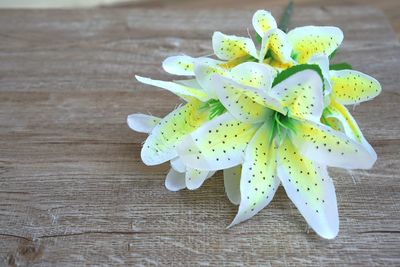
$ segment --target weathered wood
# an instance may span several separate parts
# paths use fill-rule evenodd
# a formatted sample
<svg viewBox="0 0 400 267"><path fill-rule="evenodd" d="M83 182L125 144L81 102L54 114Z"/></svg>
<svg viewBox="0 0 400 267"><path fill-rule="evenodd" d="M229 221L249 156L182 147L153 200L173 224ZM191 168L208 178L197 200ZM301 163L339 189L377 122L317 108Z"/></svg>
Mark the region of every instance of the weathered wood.
<svg viewBox="0 0 400 267"><path fill-rule="evenodd" d="M372 75L381 81L384 91L376 100L357 106L354 115L380 156L373 170L356 171L330 170L336 184L342 228L337 239L330 241L320 239L312 231L307 235L305 222L280 188L269 207L251 220L229 230L225 229L237 210L225 197L220 173L196 191L168 192L163 185L168 166L146 167L140 160L140 147L146 135L131 132L124 123L128 113L151 112L156 115L166 115L177 103L177 98L167 92L139 84L131 79L136 74L163 79L171 79L161 70L160 63L166 56L176 54L205 55L210 53L212 30L246 36L246 27L251 28L251 11L226 10L222 11L134 10L60 11L0 11L0 253L2 264L11 266L152 265L211 265L215 266L264 265L400 265L400 212L399 157L400 141L399 88L400 46L382 13L367 7L331 7L327 8L296 9L291 26L312 24L337 25L345 31L345 41L336 61L347 60L357 69Z"/></svg>
<svg viewBox="0 0 400 267"><path fill-rule="evenodd" d="M244 3L242 0L217 0L219 1L212 0L192 1L170 0L130 0L128 1L114 4L113 6L135 8L133 7L160 8L170 8L172 9L177 8L189 10L207 9L208 11L210 8L217 9L228 8L243 9ZM382 1L370 0L332 0L328 1L314 0L294 0L295 8L326 6L336 6L341 5L346 6L369 5L383 11L389 20L397 34L397 36L400 36L400 20L399 11L400 5L398 0L386 0ZM275 0L246 0L245 3L246 8L250 9L251 8L255 10L260 8L269 9L276 7L281 7L289 1Z"/></svg>

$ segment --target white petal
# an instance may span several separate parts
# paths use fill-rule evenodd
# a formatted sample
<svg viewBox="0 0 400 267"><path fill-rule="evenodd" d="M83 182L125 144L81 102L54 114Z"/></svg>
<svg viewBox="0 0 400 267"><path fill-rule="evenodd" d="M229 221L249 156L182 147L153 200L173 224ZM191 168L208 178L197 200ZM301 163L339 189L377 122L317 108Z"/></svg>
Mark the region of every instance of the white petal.
<svg viewBox="0 0 400 267"><path fill-rule="evenodd" d="M327 56L331 55L335 50L339 47L343 40L343 33L340 29L336 27L326 26L306 26L304 27L299 27L292 30L288 33L288 37L289 41L293 46L294 51L296 51L297 55L297 61L300 63L306 63L313 55L318 54L323 54Z"/></svg>
<svg viewBox="0 0 400 267"><path fill-rule="evenodd" d="M368 169L372 167L376 160L376 158L371 155L368 150L360 144L352 140L344 134L319 123L310 122L311 121L306 121L295 124L295 133L291 133L290 137L293 143L303 155L323 165L346 168L347 169Z"/></svg>
<svg viewBox="0 0 400 267"><path fill-rule="evenodd" d="M181 141L189 134L196 129L206 121L209 119L205 112L199 111L202 104L199 100L194 100L173 111L160 121L148 137L142 147L141 154L142 161L147 165L157 165L172 159L177 156L176 148Z"/></svg>
<svg viewBox="0 0 400 267"><path fill-rule="evenodd" d="M218 98L225 108L239 121L247 123L259 123L264 121L271 114L271 110L267 109L265 105L260 104L257 102L262 102L268 105L267 98L260 98L261 94L267 95L260 90L251 88L241 85L230 79L215 75L212 80L213 87L217 91ZM271 98L271 102L276 100Z"/></svg>
<svg viewBox="0 0 400 267"><path fill-rule="evenodd" d="M192 88L200 90L202 90L202 88L200 84L198 83L196 79L188 79L186 80L174 80L173 82L177 83L178 84L186 86Z"/></svg>
<svg viewBox="0 0 400 267"><path fill-rule="evenodd" d="M287 140L279 147L278 158L278 175L283 185L288 196L296 206L307 222L321 237L329 239L335 238L339 230L339 221L336 198L335 189L332 181L328 174L326 167L315 163L302 156L291 143Z"/></svg>
<svg viewBox="0 0 400 267"><path fill-rule="evenodd" d="M275 151L274 144L268 142L269 131L271 131L265 123L257 132L246 149L245 159L242 168L241 178L240 182L241 200L238 212L230 226L232 226L248 219L255 215L270 203L279 185L280 181L276 174Z"/></svg>
<svg viewBox="0 0 400 267"><path fill-rule="evenodd" d="M128 125L132 130L143 133L150 133L154 127L158 124L161 119L160 118L149 115L143 114L132 114L127 117L127 121Z"/></svg>
<svg viewBox="0 0 400 267"><path fill-rule="evenodd" d="M209 172L207 171L203 171L195 169L189 168L188 167L186 173L185 177L186 187L190 190L194 190L199 188L208 177Z"/></svg>
<svg viewBox="0 0 400 267"><path fill-rule="evenodd" d="M235 35L226 35L220 32L214 32L212 39L213 48L215 53L217 57L223 60L231 60L242 57L250 55L255 58L259 58L254 44L252 40L248 38L233 36Z"/></svg>
<svg viewBox="0 0 400 267"><path fill-rule="evenodd" d="M339 121L341 126L340 129L342 129L346 135L355 141L363 145L366 150L370 153L372 159L376 162L377 156L375 151L365 138L362 133L356 121L346 107L335 101L332 101L329 107L330 114L325 117L330 118L335 118Z"/></svg>
<svg viewBox="0 0 400 267"><path fill-rule="evenodd" d="M273 68L268 65L254 62L246 62L241 64L240 64L231 69L230 74L232 79L240 84L266 91L269 91L271 88L273 79L274 79L277 73Z"/></svg>
<svg viewBox="0 0 400 267"><path fill-rule="evenodd" d="M272 29L273 29L277 28L277 24L274 18L269 11L263 10L257 10L254 14L252 19L252 23L254 28L260 37L263 37L266 32Z"/></svg>
<svg viewBox="0 0 400 267"><path fill-rule="evenodd" d="M206 123L183 140L178 149L178 153L185 165L200 170L217 170L229 168L241 164L243 160L244 149L256 131L259 125L248 124L237 121L232 115L227 112Z"/></svg>
<svg viewBox="0 0 400 267"><path fill-rule="evenodd" d="M204 92L206 92L210 98L216 99L217 97L215 90L212 83L212 76L216 74L223 76L228 76L230 75L229 71L219 66L205 64L203 63L196 63L195 66L195 73L197 81L200 85Z"/></svg>
<svg viewBox="0 0 400 267"><path fill-rule="evenodd" d="M273 29L267 32L266 32L262 39L262 43L260 51L259 60L261 62L263 62L268 51L270 51L272 58L281 63L286 64L293 64L296 62L291 58L291 54L293 49L291 44L288 40L287 36L282 30L278 29Z"/></svg>
<svg viewBox="0 0 400 267"><path fill-rule="evenodd" d="M352 70L341 70L339 71L330 71L330 76L332 85L332 89L333 97L339 102L345 105L354 104L360 103L366 101L371 100L380 94L381 90L381 86L379 82L374 78L361 72Z"/></svg>
<svg viewBox="0 0 400 267"><path fill-rule="evenodd" d="M150 85L165 89L179 96L188 96L193 97L202 101L207 101L209 98L206 93L203 92L203 91L185 86L172 82L165 81L155 80L148 78L143 77L136 75L135 77L139 82Z"/></svg>
<svg viewBox="0 0 400 267"><path fill-rule="evenodd" d="M179 56L172 56L167 58L163 61L162 66L166 72L170 73L170 74L186 76L190 76L194 75L194 70L193 72L195 58L189 56L183 55Z"/></svg>
<svg viewBox="0 0 400 267"><path fill-rule="evenodd" d="M171 159L170 163L172 168L178 172L184 173L185 171L186 173L186 167L182 161L179 157L175 157L177 158Z"/></svg>
<svg viewBox="0 0 400 267"><path fill-rule="evenodd" d="M234 204L237 205L240 203L240 185L241 169L241 165L236 166L225 170L223 170L225 191L229 200Z"/></svg>
<svg viewBox="0 0 400 267"><path fill-rule="evenodd" d="M309 120L319 122L321 117L324 106L323 101L323 82L319 74L315 70L309 69L305 69L296 73L274 86L270 92L271 96L280 101L281 105L288 108L290 117Z"/></svg>
<svg viewBox="0 0 400 267"><path fill-rule="evenodd" d="M165 186L168 190L173 191L178 191L185 188L186 187L185 180L185 173L182 173L178 172L171 168L168 174L167 175L165 182Z"/></svg>

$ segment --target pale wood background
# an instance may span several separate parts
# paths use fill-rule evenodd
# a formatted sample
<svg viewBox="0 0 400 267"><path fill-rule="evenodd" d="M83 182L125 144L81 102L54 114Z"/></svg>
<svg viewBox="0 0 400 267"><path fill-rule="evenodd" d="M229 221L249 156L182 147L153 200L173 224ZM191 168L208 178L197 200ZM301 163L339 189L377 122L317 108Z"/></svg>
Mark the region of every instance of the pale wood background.
<svg viewBox="0 0 400 267"><path fill-rule="evenodd" d="M79 11L0 11L0 266L72 266L93 265L148 266L159 265L182 266L241 266L246 265L281 266L321 265L330 266L355 265L365 266L400 265L400 211L399 156L400 140L399 89L400 45L384 14L371 7L343 7L297 8L291 26L312 24L337 25L345 31L345 41L336 61L346 60L357 69L372 75L381 81L384 91L376 100L355 107L354 114L380 158L371 171L330 170L336 184L342 228L337 239L330 241L322 240L311 231L306 233L306 223L280 188L270 206L251 220L229 230L225 229L236 213L236 207L230 204L224 194L222 178L220 172L197 191L168 192L163 185L168 166L146 167L140 160L140 147L146 136L130 131L124 120L129 113L151 112L155 115L166 115L179 100L169 93L142 85L132 80L134 74L163 79L171 79L161 70L160 63L166 56L177 54L203 55L210 54L212 30L246 36L246 27L251 28L252 10L219 10L215 11L179 9L110 9ZM276 16L282 12L280 8L272 10Z"/></svg>

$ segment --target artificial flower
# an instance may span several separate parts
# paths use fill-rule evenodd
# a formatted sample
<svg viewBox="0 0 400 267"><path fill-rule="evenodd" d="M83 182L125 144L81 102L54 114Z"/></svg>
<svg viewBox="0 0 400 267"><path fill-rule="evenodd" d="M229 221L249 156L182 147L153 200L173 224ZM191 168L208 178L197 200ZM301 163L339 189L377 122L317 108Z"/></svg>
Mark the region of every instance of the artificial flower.
<svg viewBox="0 0 400 267"><path fill-rule="evenodd" d="M215 75L213 81L221 102L229 112L201 127L185 138L178 148L180 157L186 164L198 169L211 170L243 164L240 183L241 199L238 213L231 225L241 222L255 215L270 202L280 182L284 187L288 195L313 229L324 238L334 238L337 234L339 225L334 186L326 168L326 165L350 169L357 168L370 168L375 161L363 147L343 134L318 123L323 111L322 98L323 81L320 73L311 68L298 71L286 79L276 84L271 88L265 87L249 89L249 79L243 84L228 78ZM267 113L253 112L254 123L249 123L244 111L251 109L255 111L263 107ZM277 99L270 105L268 98ZM271 112L271 108L276 105L275 110ZM252 102L245 102L250 98ZM260 64L259 69L265 66Z"/></svg>
<svg viewBox="0 0 400 267"><path fill-rule="evenodd" d="M308 223L323 238L333 238L338 234L339 224L335 190L326 166L367 169L376 162L376 153L364 137L356 122L344 105L357 104L373 98L381 92L379 82L363 73L347 69L337 69L329 65L329 57L335 54L343 39L343 33L339 28L328 26L311 26L299 27L285 33L287 27L279 27L269 11L259 10L253 16L252 23L261 46L258 50L250 37L241 37L215 32L212 39L214 54L218 59L180 55L167 58L162 65L166 72L189 78L184 80L162 81L136 76L140 82L168 90L183 99L185 103L163 118L142 114L128 115L128 125L135 131L149 133L141 152L142 161L149 166L170 161L171 167L165 181L166 188L174 192L186 188L192 190L198 188L218 170L223 170L225 190L229 200L240 207L230 227L248 219L256 214L269 203L280 184Z"/></svg>

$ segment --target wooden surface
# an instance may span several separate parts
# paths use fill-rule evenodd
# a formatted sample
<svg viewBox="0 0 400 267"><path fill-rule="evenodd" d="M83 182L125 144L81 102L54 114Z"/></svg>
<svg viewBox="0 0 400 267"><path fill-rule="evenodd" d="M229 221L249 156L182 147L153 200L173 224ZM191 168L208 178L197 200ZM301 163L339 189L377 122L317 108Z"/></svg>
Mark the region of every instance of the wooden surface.
<svg viewBox="0 0 400 267"><path fill-rule="evenodd" d="M190 10L193 9L211 9L234 8L241 10L243 7L255 9L265 8L270 9L276 7L283 7L287 2L287 0L245 0L247 1L239 0L203 0L199 1L193 0L128 0L125 2L113 5L117 6L133 8L135 7L158 8L177 8ZM293 0L295 8L336 6L341 5L348 7L359 5L376 7L378 9L384 12L395 31L400 38L400 0L328 0Z"/></svg>
<svg viewBox="0 0 400 267"><path fill-rule="evenodd" d="M167 56L176 54L205 55L211 53L211 36L214 29L228 33L246 35L246 27L251 28L252 11L217 11L143 10L51 11L0 11L0 266L59 266L106 265L135 266L170 265L175 266L308 265L340 266L345 265L400 265L400 214L399 153L400 145L399 88L400 46L383 13L368 7L326 7L318 8L296 9L291 25L296 26L311 24L336 25L344 29L345 41L336 61L346 60L356 68L381 80L384 92L375 100L356 107L353 113L380 157L372 170L352 171L330 169L336 185L341 222L340 235L333 241L322 240L311 231L306 233L306 223L280 188L271 204L253 219L229 230L225 229L236 213L236 207L230 204L224 194L222 178L220 172L197 191L168 192L164 187L164 178L169 166L147 167L140 160L140 147L146 136L129 130L125 122L126 115L137 112L149 112L161 116L167 114L177 103L177 98L169 93L137 83L131 79L136 74L162 79L172 78L162 72L160 62ZM281 14L278 8L273 14Z"/></svg>

